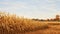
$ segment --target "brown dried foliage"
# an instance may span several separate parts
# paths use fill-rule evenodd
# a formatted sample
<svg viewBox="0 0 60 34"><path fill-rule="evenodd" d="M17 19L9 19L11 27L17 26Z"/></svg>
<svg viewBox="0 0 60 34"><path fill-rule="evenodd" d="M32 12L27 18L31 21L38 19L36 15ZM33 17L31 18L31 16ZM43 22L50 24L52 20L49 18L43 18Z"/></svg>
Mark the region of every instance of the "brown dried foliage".
<svg viewBox="0 0 60 34"><path fill-rule="evenodd" d="M39 21L34 21L30 19L21 18L15 15L13 15L6 13L0 12L0 34L18 34L30 31L35 31L35 30L44 28L48 27L48 25L44 23L40 23Z"/></svg>

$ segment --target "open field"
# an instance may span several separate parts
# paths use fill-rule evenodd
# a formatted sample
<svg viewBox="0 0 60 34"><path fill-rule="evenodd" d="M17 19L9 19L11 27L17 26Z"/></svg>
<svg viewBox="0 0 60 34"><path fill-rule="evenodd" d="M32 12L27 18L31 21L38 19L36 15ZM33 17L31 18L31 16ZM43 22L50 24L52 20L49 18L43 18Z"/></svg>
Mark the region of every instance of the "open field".
<svg viewBox="0 0 60 34"><path fill-rule="evenodd" d="M56 25L51 23L52 24L47 25L50 27L48 28L43 30L39 30L32 32L24 33L27 34L60 34L60 25L58 25L58 22Z"/></svg>
<svg viewBox="0 0 60 34"><path fill-rule="evenodd" d="M18 16L9 14L1 13L0 14L0 34L60 34L60 22L56 21L35 21L31 19L23 18L22 18Z"/></svg>
<svg viewBox="0 0 60 34"><path fill-rule="evenodd" d="M60 25L60 21L40 21L40 23L46 23L50 25Z"/></svg>

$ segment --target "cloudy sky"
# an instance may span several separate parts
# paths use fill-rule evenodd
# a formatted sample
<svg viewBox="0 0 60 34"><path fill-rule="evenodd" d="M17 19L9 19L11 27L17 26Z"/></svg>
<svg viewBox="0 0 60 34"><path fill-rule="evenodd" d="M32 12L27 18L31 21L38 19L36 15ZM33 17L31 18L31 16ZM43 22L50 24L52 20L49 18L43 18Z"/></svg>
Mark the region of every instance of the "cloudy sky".
<svg viewBox="0 0 60 34"><path fill-rule="evenodd" d="M54 18L56 14L59 14L60 12L60 0L0 0L0 11L3 11L16 14L20 16L23 16L29 18L40 18L44 19L49 18Z"/></svg>

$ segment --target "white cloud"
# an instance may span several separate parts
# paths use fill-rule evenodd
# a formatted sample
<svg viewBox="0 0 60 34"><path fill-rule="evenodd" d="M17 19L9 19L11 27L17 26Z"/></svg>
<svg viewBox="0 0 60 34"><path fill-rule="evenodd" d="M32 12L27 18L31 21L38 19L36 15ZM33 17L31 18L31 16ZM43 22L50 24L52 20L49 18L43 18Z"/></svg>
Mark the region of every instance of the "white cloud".
<svg viewBox="0 0 60 34"><path fill-rule="evenodd" d="M9 3L7 2L0 2L0 4L8 5L7 4Z"/></svg>
<svg viewBox="0 0 60 34"><path fill-rule="evenodd" d="M14 3L16 2L0 2L0 4L3 4L4 6L0 8L0 10L9 11L13 11L21 9L27 8L26 4L21 2L17 3L18 2ZM5 5L6 5L6 6L5 7Z"/></svg>
<svg viewBox="0 0 60 34"><path fill-rule="evenodd" d="M39 18L41 16L41 18L44 17L46 18L45 16L50 16L50 13L52 15L52 14L56 14L57 11L60 12L57 10L57 8L56 8L56 4L54 0L46 0L46 1L42 0L42 3L41 2L39 2L40 0L31 0L34 1L33 6L31 2L29 3L26 2L26 3L25 2L0 2L0 4L3 4L7 6L2 7L2 8L0 8L0 10L2 10L2 11L9 11L9 12L13 12L16 11L17 13L19 13L19 10L21 15L21 11L23 15L26 16L32 17L33 16L33 17L36 17L37 16ZM42 16L42 15L44 15ZM36 2L36 3L35 2ZM22 11L23 11L23 12ZM26 11L26 12L25 12ZM40 14L40 15L39 15Z"/></svg>

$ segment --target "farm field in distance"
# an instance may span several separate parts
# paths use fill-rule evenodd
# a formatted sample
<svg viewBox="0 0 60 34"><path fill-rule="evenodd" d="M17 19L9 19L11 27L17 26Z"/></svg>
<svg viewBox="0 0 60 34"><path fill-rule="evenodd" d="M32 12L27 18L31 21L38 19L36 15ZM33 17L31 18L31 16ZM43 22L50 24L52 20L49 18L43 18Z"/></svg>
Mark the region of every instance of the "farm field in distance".
<svg viewBox="0 0 60 34"><path fill-rule="evenodd" d="M44 22L40 21L43 23L48 23L48 26L49 28L41 30L39 30L32 32L24 33L27 34L60 34L60 22L56 21L42 21Z"/></svg>
<svg viewBox="0 0 60 34"><path fill-rule="evenodd" d="M60 25L59 16L58 18L56 17L57 18L52 20L56 20L58 21L54 21L48 20L50 21L46 20L44 21L40 21L36 20L38 21L30 19L17 16L17 15L5 13L4 12L0 12L0 34L60 34Z"/></svg>
<svg viewBox="0 0 60 34"><path fill-rule="evenodd" d="M60 34L60 0L0 0L0 34Z"/></svg>

